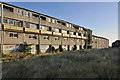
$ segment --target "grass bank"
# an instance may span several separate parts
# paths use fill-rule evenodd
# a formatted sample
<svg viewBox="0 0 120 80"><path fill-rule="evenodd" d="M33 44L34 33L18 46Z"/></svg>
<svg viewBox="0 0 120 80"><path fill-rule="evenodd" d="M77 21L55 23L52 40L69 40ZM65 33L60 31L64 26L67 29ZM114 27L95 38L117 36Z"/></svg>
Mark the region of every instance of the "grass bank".
<svg viewBox="0 0 120 80"><path fill-rule="evenodd" d="M118 65L118 58L120 55L120 53L118 53L118 48L110 48L108 49L94 50L78 51L74 51L64 52L60 54L41 56L34 57L30 58L30 59L6 63L3 63L3 69L2 74L3 78L117 78L119 77L118 73L118 69L120 69L120 68Z"/></svg>

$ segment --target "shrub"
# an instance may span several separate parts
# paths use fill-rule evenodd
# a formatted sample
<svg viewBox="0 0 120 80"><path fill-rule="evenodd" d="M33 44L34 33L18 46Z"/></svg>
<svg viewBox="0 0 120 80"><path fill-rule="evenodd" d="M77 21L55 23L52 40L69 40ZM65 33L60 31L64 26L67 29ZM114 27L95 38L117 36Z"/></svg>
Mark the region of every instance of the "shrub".
<svg viewBox="0 0 120 80"><path fill-rule="evenodd" d="M2 57L6 57L7 55L3 53L2 56Z"/></svg>
<svg viewBox="0 0 120 80"><path fill-rule="evenodd" d="M56 49L55 50L56 53L60 52L60 49L58 48Z"/></svg>
<svg viewBox="0 0 120 80"><path fill-rule="evenodd" d="M18 51L24 52L26 54L31 54L31 44L27 44L25 41L23 45L22 43L21 49Z"/></svg>

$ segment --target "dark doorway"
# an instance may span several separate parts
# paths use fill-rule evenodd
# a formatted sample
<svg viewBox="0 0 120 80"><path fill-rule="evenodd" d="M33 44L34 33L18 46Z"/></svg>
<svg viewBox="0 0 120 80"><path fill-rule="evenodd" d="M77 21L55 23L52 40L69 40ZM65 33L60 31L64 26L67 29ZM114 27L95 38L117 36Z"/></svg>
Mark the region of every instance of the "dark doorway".
<svg viewBox="0 0 120 80"><path fill-rule="evenodd" d="M73 50L76 50L77 48L76 44L75 46L74 44Z"/></svg>
<svg viewBox="0 0 120 80"><path fill-rule="evenodd" d="M82 47L80 44L80 49L81 51Z"/></svg>
<svg viewBox="0 0 120 80"><path fill-rule="evenodd" d="M63 50L62 45L59 45L60 52L64 51Z"/></svg>
<svg viewBox="0 0 120 80"><path fill-rule="evenodd" d="M70 49L68 48L70 48L69 44L67 47L68 52Z"/></svg>
<svg viewBox="0 0 120 80"><path fill-rule="evenodd" d="M36 53L39 54L39 45L36 45Z"/></svg>

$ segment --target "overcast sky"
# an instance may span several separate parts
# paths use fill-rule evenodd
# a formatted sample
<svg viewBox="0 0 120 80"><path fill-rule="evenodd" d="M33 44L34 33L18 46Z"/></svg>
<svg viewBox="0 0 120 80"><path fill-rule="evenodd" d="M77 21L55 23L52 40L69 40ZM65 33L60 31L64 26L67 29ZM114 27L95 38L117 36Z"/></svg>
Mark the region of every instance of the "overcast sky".
<svg viewBox="0 0 120 80"><path fill-rule="evenodd" d="M93 30L93 34L99 36L107 38L110 40L110 46L112 42L118 39L118 3L116 2L6 2L23 8L24 8L41 13L54 17L79 25L89 29Z"/></svg>

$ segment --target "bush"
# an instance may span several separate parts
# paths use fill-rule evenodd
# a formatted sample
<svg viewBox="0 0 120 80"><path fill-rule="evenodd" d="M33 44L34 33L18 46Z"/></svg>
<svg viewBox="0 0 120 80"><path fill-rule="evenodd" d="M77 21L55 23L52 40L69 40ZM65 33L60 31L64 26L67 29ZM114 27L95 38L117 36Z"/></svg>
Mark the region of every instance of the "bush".
<svg viewBox="0 0 120 80"><path fill-rule="evenodd" d="M24 44L21 45L21 49L18 51L20 51L26 54L31 54L31 44L27 44L25 41Z"/></svg>
<svg viewBox="0 0 120 80"><path fill-rule="evenodd" d="M2 56L2 57L6 57L7 55L3 53Z"/></svg>
<svg viewBox="0 0 120 80"><path fill-rule="evenodd" d="M58 49L55 49L56 54L57 53L60 52L60 51L59 47Z"/></svg>

